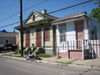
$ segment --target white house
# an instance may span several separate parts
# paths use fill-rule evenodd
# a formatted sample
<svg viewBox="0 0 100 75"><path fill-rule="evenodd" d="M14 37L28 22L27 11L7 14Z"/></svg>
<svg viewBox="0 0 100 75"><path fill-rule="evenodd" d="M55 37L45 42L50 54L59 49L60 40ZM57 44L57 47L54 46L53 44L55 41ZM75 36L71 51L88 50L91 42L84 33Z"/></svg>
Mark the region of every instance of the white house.
<svg viewBox="0 0 100 75"><path fill-rule="evenodd" d="M99 30L100 26L100 23L99 23L95 20L88 17L86 13L87 12L82 12L84 13L76 13L63 17L64 18L57 19L54 21L52 21L52 23L55 27L56 25L56 44L57 48L56 53L58 56L70 58L81 58L85 59L84 58L89 56L89 51L91 54L90 50L90 46L89 44L93 45L92 44L92 43L95 44L92 42L96 42L96 44L100 44L100 33L99 35L100 29ZM97 55L98 56L100 56L100 47L96 47L98 48L94 49L94 51ZM93 53L93 52L91 49L92 53Z"/></svg>

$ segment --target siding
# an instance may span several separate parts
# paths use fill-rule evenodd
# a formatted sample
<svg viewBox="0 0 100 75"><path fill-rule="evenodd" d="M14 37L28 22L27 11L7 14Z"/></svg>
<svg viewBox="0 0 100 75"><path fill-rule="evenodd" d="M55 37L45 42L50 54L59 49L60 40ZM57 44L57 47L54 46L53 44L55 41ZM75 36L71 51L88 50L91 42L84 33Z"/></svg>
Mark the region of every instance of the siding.
<svg viewBox="0 0 100 75"><path fill-rule="evenodd" d="M84 39L87 40L89 39L89 32L87 24L88 23L86 19L84 22Z"/></svg>

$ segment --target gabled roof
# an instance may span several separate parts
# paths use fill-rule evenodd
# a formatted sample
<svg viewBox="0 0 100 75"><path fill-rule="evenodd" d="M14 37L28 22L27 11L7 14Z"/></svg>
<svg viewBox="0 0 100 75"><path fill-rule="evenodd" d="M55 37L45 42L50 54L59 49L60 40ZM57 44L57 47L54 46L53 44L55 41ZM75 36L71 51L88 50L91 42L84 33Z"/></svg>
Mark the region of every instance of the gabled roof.
<svg viewBox="0 0 100 75"><path fill-rule="evenodd" d="M37 11L32 11L28 17L24 20L24 24L28 21L33 14L37 14L42 17L45 17L47 19L54 20L59 18L56 17L48 14L44 14Z"/></svg>
<svg viewBox="0 0 100 75"><path fill-rule="evenodd" d="M38 25L42 23L44 23L42 24L48 23L55 20L55 19L59 19L57 17L50 15L46 13L44 14L36 11L32 11L29 16L25 19L23 23L23 27L26 27ZM38 17L43 17L44 19L37 21L35 21L28 23L27 22L33 14L36 14L40 16ZM15 29L20 29L20 26L16 26L18 27L15 27Z"/></svg>

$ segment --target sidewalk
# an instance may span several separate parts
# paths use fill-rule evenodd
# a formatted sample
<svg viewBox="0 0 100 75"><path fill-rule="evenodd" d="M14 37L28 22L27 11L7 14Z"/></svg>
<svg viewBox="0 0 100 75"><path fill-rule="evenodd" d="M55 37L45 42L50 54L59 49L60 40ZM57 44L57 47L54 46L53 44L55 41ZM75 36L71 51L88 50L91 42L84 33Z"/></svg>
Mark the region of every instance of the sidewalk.
<svg viewBox="0 0 100 75"><path fill-rule="evenodd" d="M51 64L67 65L72 65L81 66L94 67L100 68L100 58L92 59L83 60L79 59L74 59L60 58L59 59L56 57L53 57L49 58L41 58L43 59L38 61L37 59L36 62L46 63ZM5 57L17 59L23 60L27 60L24 58L17 57L7 56L3 56ZM0 52L0 56L8 54L10 54L10 52L9 53L5 53L1 54Z"/></svg>
<svg viewBox="0 0 100 75"><path fill-rule="evenodd" d="M87 66L96 67L100 68L100 58L95 58L97 59L93 59L83 60L78 60L74 62L72 62L72 64L79 65Z"/></svg>
<svg viewBox="0 0 100 75"><path fill-rule="evenodd" d="M57 59L57 57L53 57L51 58L43 58L43 61L46 61L50 63L54 63L57 64L55 63L66 65L76 65L81 66L94 67L100 68L100 58L92 59L83 60L79 59L71 59L63 58Z"/></svg>

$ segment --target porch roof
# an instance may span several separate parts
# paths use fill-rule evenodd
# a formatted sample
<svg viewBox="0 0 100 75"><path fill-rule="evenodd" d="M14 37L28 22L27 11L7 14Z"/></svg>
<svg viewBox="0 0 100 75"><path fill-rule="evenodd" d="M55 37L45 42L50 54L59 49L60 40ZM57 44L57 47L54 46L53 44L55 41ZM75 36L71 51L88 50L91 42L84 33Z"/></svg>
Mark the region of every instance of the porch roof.
<svg viewBox="0 0 100 75"><path fill-rule="evenodd" d="M31 27L35 26L47 26L52 24L49 22L53 20L48 19L44 19L46 20L35 21L27 24L23 24L23 28ZM20 30L20 26L18 26L16 27L14 28ZM44 24L45 24L46 25L44 25Z"/></svg>
<svg viewBox="0 0 100 75"><path fill-rule="evenodd" d="M74 13L72 14L59 19L57 19L54 21L52 21L52 25L55 25L63 23L71 22L72 21L81 20L87 17L85 12L81 13Z"/></svg>

